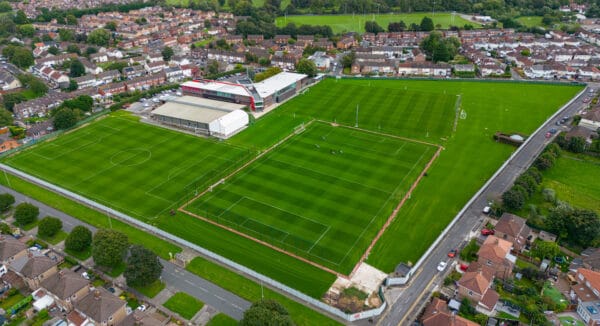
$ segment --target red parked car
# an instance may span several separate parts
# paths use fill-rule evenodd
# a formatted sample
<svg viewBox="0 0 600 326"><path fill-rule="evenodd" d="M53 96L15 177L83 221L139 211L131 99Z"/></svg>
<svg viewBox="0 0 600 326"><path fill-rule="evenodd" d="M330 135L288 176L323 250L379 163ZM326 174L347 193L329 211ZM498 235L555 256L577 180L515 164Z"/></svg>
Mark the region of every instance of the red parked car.
<svg viewBox="0 0 600 326"><path fill-rule="evenodd" d="M494 235L495 231L492 229L482 229L481 234L485 236L492 235Z"/></svg>
<svg viewBox="0 0 600 326"><path fill-rule="evenodd" d="M448 253L448 257L453 258L457 255L457 249L453 249Z"/></svg>

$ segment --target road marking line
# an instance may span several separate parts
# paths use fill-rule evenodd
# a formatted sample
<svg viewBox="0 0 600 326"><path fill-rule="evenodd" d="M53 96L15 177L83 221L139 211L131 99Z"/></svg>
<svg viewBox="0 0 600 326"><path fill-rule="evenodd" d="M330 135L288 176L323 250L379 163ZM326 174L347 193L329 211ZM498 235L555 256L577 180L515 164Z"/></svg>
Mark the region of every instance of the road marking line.
<svg viewBox="0 0 600 326"><path fill-rule="evenodd" d="M191 285L195 286L196 284L186 279L186 280L183 281Z"/></svg>
<svg viewBox="0 0 600 326"><path fill-rule="evenodd" d="M427 291L431 285L435 280L437 277L437 275L434 275L434 276L419 295L413 303L406 312L406 313L403 317L399 322L398 325L402 325L404 321L413 310L415 307L420 301Z"/></svg>
<svg viewBox="0 0 600 326"><path fill-rule="evenodd" d="M243 309L237 305L232 303L230 305L235 308L241 311L244 311L244 309Z"/></svg>
<svg viewBox="0 0 600 326"><path fill-rule="evenodd" d="M227 301L225 299L218 295L215 295L215 297L222 301Z"/></svg>

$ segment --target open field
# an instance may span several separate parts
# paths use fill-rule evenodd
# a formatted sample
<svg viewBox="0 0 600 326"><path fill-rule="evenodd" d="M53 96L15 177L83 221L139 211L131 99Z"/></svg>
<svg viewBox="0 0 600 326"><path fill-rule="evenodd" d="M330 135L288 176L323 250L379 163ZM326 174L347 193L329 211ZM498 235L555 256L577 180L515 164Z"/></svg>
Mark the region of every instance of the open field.
<svg viewBox="0 0 600 326"><path fill-rule="evenodd" d="M390 137L345 127L337 127L321 122L316 122L234 176L190 204L186 210L211 220L345 274L349 273L370 242L437 150L435 146Z"/></svg>
<svg viewBox="0 0 600 326"><path fill-rule="evenodd" d="M218 164L212 160L200 168L191 168L188 176L174 172L175 179L165 177L166 160L172 165L191 164L215 151L221 156L246 157L244 153L268 148L292 132L294 127L313 118L350 125L356 124L356 109L359 105L358 124L360 128L436 143L446 148L421 182L369 256L368 262L385 271L391 271L399 261L416 261L441 231L473 194L513 151L513 147L496 143L491 138L496 130L530 133L560 106L579 91L581 87L532 84L448 81L370 80L339 80L327 79L259 120L240 134L227 142L213 142L138 123L117 114L50 142L39 145L9 159L11 165L84 194L94 191L92 199L102 196L109 200L116 198L114 207L120 204L133 206L127 212L144 210L152 224L280 281L314 297L320 297L335 279L333 275L255 242L179 212L174 217L168 214L169 204L146 196L147 186L160 180L174 183L157 192L161 197L179 203L186 194L177 188L190 180L197 180L198 187L208 185L200 177L209 170L218 175L225 164ZM173 137L167 144L176 143L161 155L152 155L152 163L138 160L143 153L134 152L115 161L119 163L97 177L107 183L102 187L75 183L72 179L57 178L54 174L70 168L77 161L92 171L82 171L84 177L106 168L107 151L119 152L128 148L147 147L169 136ZM90 145L91 154L77 156L65 152L74 134L86 135L87 129L114 141L108 146ZM48 166L38 163L54 155L73 155L72 161L47 160ZM458 94L461 98L463 116L454 120ZM105 130L105 122L119 130L120 138ZM130 163L138 163L136 170L123 168L121 162ZM54 152L51 144L61 144ZM136 195L145 202L132 200ZM99 137L87 136L89 142ZM263 178L265 184L273 178ZM178 176L185 180L176 183ZM33 154L39 151L43 157ZM453 132L454 121L458 122Z"/></svg>
<svg viewBox="0 0 600 326"><path fill-rule="evenodd" d="M281 28L289 23L294 23L297 25L330 25L334 33L338 33L354 31L361 33L365 32L364 27L366 21L371 21L375 20L380 26L387 30L387 27L390 22L398 22L402 20L408 25L413 23L420 24L422 18L426 16L432 18L434 25L440 24L442 28L446 29L450 26L463 26L468 23L478 28L479 24L465 20L457 14L445 13L441 12L434 15L430 12L426 13L385 14L377 14L355 15L351 14L341 15L295 15L281 16L276 18L276 25Z"/></svg>
<svg viewBox="0 0 600 326"><path fill-rule="evenodd" d="M524 26L529 27L542 26L542 16L521 16L523 17L518 17L516 20Z"/></svg>
<svg viewBox="0 0 600 326"><path fill-rule="evenodd" d="M535 193L528 202L528 204L534 204L540 210L540 214L547 215L549 209L554 205L543 200L542 189L549 188L555 191L557 199L563 201L570 203L572 206L582 208L593 210L600 214L600 184L589 180L600 180L600 159L585 155L576 155L568 152L564 152L556 161L554 166L548 170L543 172L543 180L538 192ZM523 216L527 216L529 212L527 205L519 213Z"/></svg>

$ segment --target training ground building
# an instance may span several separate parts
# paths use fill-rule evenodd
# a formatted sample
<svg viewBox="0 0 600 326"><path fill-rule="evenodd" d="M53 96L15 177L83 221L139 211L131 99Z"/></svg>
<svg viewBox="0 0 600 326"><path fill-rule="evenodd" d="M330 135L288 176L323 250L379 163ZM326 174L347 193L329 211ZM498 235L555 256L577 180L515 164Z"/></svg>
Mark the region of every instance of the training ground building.
<svg viewBox="0 0 600 326"><path fill-rule="evenodd" d="M295 95L303 87L307 85L310 81L307 75L288 72L282 72L278 74L257 83L230 82L207 80L196 80L183 83L181 87L184 94L246 105L253 111L260 111L272 105L283 101Z"/></svg>
<svg viewBox="0 0 600 326"><path fill-rule="evenodd" d="M243 109L247 105L218 101L210 99L189 96L184 96L180 97L174 97L170 99L164 104L152 111L151 116L154 120L162 124L194 132L198 134L202 134L215 137L222 139L226 139L234 135L245 128L249 122L249 118L247 113Z"/></svg>

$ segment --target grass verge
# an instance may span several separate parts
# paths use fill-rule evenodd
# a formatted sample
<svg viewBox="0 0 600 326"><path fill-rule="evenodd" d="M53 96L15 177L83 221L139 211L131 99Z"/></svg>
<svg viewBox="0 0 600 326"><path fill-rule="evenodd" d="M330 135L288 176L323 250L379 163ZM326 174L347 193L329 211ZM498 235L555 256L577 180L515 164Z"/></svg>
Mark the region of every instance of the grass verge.
<svg viewBox="0 0 600 326"><path fill-rule="evenodd" d="M158 280L146 286L133 287L136 289L136 290L145 296L149 298L153 298L165 288L165 283L162 282Z"/></svg>
<svg viewBox="0 0 600 326"><path fill-rule="evenodd" d="M39 238L53 245L56 245L62 241L65 240L68 235L65 231L60 230L60 231L55 234L54 236L50 237L43 237L38 235Z"/></svg>
<svg viewBox="0 0 600 326"><path fill-rule="evenodd" d="M163 306L172 311L178 314L182 317L188 320L192 319L195 315L205 304L194 297L187 294L183 292L176 293L163 304Z"/></svg>
<svg viewBox="0 0 600 326"><path fill-rule="evenodd" d="M264 299L272 299L283 305L288 311L297 325L341 325L340 323L316 311L272 290L233 272L221 266L200 257L196 257L185 269L204 278L227 290L232 292L249 301L254 302L259 301L264 293Z"/></svg>

